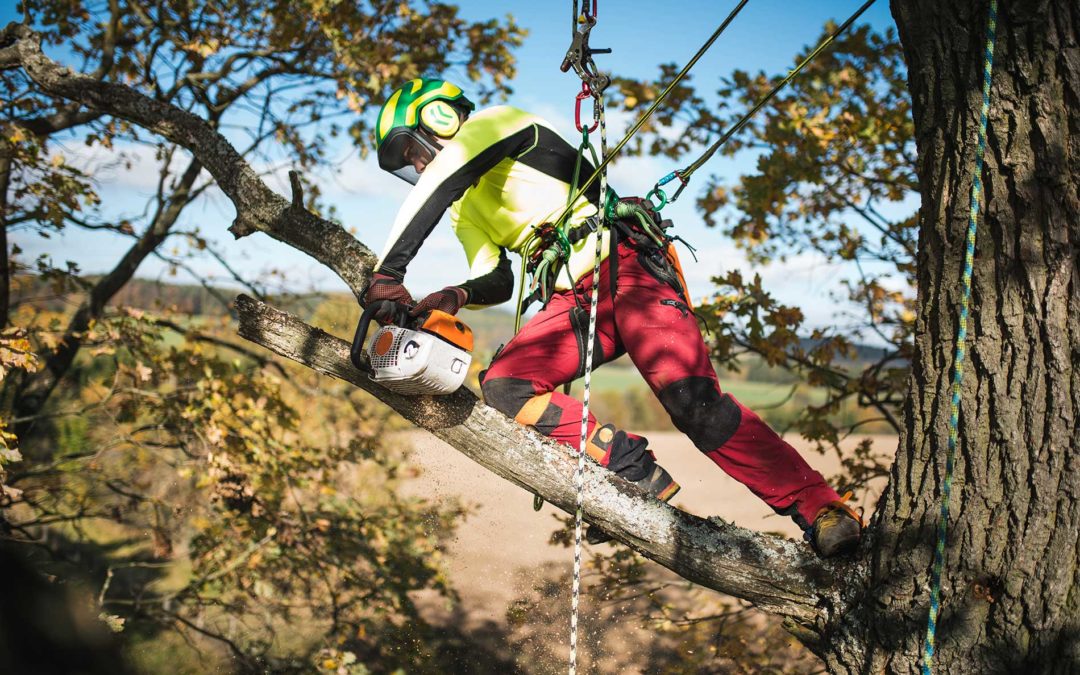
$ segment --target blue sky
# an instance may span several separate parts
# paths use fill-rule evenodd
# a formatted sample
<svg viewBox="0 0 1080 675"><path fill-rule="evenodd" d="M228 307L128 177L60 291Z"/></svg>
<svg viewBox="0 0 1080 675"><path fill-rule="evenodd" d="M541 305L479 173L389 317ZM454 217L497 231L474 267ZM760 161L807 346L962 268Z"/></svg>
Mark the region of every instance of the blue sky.
<svg viewBox="0 0 1080 675"><path fill-rule="evenodd" d="M600 0L597 25L592 34L593 47L611 47L614 53L595 57L601 70L618 75L651 79L660 63L684 64L737 3L694 0L670 3ZM683 255L692 294L697 298L711 293L709 279L733 268L761 272L769 288L782 299L805 306L812 324L829 325L834 308L823 300L850 271L806 256L754 270L719 231L705 228L693 208L693 196L710 171L730 180L753 169L752 157L717 157L701 172L680 201L664 212L675 221L678 233L698 248L698 263ZM774 74L792 68L795 54L818 38L826 20L841 21L861 5L863 0L830 0L826 2L752 0L693 71L694 81L710 91L719 78L737 68ZM480 19L510 14L530 32L518 53L518 69L509 103L546 117L569 139L577 138L572 125L575 95L581 83L573 73L561 73L558 67L569 43L570 2L519 3L467 0L460 3L465 17ZM409 186L379 171L371 158L361 161L346 143L331 152L342 164L342 173L313 175L347 227L376 252L381 251L397 207ZM310 259L259 234L234 242L225 230L234 217L232 207L220 195L186 214L186 226L197 226L227 254L232 265L248 274L282 269L292 288L346 289L336 277ZM74 231L47 241L19 233L13 237L29 258L47 250L58 263L72 259L86 272L105 271L129 243L121 240L103 241L100 235ZM407 285L419 295L465 278L465 259L444 220L411 267ZM632 158L618 163L611 172L612 184L620 194L645 193L657 178L686 163L690 156L677 163L661 158ZM152 171L102 173L101 194L114 209L139 210L153 188ZM861 19L882 30L893 25L886 0L879 0ZM622 115L609 116L609 143L613 146L633 119ZM198 274L224 281L223 271L210 260L193 264ZM163 275L165 267L158 261L148 260L139 275L153 278ZM0 12L3 22L12 19L10 6ZM288 190L279 177L275 187L284 193Z"/></svg>

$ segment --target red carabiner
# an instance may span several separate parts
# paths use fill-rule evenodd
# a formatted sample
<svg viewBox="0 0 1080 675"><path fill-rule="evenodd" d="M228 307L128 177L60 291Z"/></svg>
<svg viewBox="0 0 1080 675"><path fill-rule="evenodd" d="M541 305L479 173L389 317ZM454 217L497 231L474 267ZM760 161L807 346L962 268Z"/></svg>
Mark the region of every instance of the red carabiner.
<svg viewBox="0 0 1080 675"><path fill-rule="evenodd" d="M587 83L582 81L582 91L577 94L575 101L575 126L578 132L584 131L583 127L580 120L580 113L582 101L592 97L592 93ZM594 110L594 124L587 129L589 133L595 131L599 125L599 121L595 116Z"/></svg>

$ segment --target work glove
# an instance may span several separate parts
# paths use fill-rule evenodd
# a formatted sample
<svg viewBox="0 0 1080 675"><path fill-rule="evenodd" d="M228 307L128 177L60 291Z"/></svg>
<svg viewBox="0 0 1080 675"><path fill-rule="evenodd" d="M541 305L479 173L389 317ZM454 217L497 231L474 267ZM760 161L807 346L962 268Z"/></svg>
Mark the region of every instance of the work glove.
<svg viewBox="0 0 1080 675"><path fill-rule="evenodd" d="M388 275L376 272L373 276L372 281L363 296L361 304L365 308L373 304L388 300L393 302L411 306L416 303L401 281ZM394 320L394 312L388 308L384 311L379 311L374 318L381 324L385 324Z"/></svg>
<svg viewBox="0 0 1080 675"><path fill-rule="evenodd" d="M456 314L468 301L468 290L457 286L448 286L423 298L409 313L414 317L433 309L437 309L452 315Z"/></svg>

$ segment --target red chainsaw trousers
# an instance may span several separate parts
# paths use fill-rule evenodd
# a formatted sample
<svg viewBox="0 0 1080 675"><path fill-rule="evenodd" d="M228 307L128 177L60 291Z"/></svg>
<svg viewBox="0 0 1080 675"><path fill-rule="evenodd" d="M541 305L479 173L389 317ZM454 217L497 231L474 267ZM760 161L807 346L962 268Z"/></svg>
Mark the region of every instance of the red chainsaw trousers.
<svg viewBox="0 0 1080 675"><path fill-rule="evenodd" d="M616 294L611 293L610 257L601 264L594 367L626 352L680 430L715 463L777 511L793 517L804 528L811 524L819 509L840 497L789 443L785 442L753 412L721 390L695 317L676 288L660 280L644 266L633 243L624 241L618 246ZM533 317L493 360L481 383L486 402L515 419L576 448L580 441L582 402L555 390L583 374L592 274L578 283L578 296L587 300L580 310L571 291L558 292L543 310ZM645 438L598 423L590 412L588 427L590 456L628 480L638 480L650 472L655 461Z"/></svg>

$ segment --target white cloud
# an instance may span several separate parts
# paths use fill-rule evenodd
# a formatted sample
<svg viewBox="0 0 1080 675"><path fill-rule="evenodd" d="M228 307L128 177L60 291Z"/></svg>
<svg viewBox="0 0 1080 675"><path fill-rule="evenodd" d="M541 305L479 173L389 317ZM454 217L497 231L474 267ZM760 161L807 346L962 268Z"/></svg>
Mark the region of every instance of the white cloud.
<svg viewBox="0 0 1080 675"><path fill-rule="evenodd" d="M327 198L369 198L392 199L400 202L407 195L410 186L400 179L380 169L373 153L361 160L358 152L350 151L342 161L337 162L334 170L320 172L320 187Z"/></svg>
<svg viewBox="0 0 1080 675"><path fill-rule="evenodd" d="M60 145L60 153L67 163L94 177L103 190L115 190L136 191L144 196L153 194L157 189L162 163L156 156L157 148L146 144L118 140L111 149L96 143L90 147L75 139ZM172 171L181 171L191 160L191 154L179 149L173 156L171 165Z"/></svg>

